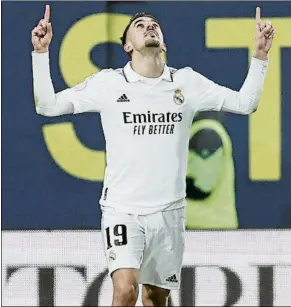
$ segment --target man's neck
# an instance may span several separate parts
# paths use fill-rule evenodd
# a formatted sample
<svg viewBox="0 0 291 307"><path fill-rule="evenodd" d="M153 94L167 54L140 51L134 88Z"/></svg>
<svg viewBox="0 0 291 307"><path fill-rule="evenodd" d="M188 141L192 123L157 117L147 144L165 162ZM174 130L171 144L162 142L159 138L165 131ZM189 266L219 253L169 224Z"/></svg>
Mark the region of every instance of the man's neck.
<svg viewBox="0 0 291 307"><path fill-rule="evenodd" d="M133 70L138 74L145 77L150 78L157 78L161 76L163 72L164 68L164 63L161 57L162 56L146 56L139 54L134 54L132 57L131 65Z"/></svg>

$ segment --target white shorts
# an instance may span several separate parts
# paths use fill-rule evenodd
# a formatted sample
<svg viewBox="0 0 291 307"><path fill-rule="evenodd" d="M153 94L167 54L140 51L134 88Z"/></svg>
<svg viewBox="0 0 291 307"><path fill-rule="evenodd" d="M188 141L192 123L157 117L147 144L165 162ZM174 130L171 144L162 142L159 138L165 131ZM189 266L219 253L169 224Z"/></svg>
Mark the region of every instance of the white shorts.
<svg viewBox="0 0 291 307"><path fill-rule="evenodd" d="M148 284L170 290L179 289L180 285L180 279L184 248L185 218L185 207L182 208L159 212L148 215L134 215L117 212L112 209L107 208L103 211L102 218L102 235L110 275L117 269L126 268L134 268L139 269L139 284Z"/></svg>

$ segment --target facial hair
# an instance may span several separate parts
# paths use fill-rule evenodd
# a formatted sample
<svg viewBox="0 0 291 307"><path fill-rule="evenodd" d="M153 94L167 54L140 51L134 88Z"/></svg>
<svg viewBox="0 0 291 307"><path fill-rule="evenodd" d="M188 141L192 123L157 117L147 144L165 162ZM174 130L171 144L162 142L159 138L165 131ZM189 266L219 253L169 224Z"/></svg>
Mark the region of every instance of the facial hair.
<svg viewBox="0 0 291 307"><path fill-rule="evenodd" d="M147 41L146 39L145 46L146 47L156 47L156 48L160 47L160 41L155 39L148 39Z"/></svg>

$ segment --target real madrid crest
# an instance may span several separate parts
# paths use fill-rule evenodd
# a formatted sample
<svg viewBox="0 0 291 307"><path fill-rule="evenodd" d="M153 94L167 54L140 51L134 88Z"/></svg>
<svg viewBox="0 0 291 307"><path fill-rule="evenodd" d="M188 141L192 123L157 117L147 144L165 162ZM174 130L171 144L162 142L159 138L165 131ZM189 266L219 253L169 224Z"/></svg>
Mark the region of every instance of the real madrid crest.
<svg viewBox="0 0 291 307"><path fill-rule="evenodd" d="M175 90L175 92L173 98L174 102L179 105L182 105L184 101L184 97L181 90L179 89Z"/></svg>
<svg viewBox="0 0 291 307"><path fill-rule="evenodd" d="M116 258L116 254L111 250L109 254L109 259L114 261Z"/></svg>
<svg viewBox="0 0 291 307"><path fill-rule="evenodd" d="M85 89L87 85L87 79L84 80L84 81L78 84L73 87L73 90L77 91L81 91Z"/></svg>

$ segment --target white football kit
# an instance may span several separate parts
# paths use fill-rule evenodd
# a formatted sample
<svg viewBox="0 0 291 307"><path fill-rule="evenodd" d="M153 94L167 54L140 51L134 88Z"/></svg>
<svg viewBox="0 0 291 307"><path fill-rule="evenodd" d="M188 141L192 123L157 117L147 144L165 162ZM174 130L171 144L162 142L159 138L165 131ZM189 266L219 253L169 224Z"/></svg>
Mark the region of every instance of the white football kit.
<svg viewBox="0 0 291 307"><path fill-rule="evenodd" d="M55 94L50 75L49 60L48 53L37 54L32 52L34 89L37 106L37 113L47 116L54 116L71 113L100 112L106 144L106 166L103 190L100 203L103 212L102 221L102 230L106 254L110 273L119 268L140 268L140 283L147 283L169 289L179 288L184 244L185 212L186 180L189 132L195 113L206 110L225 111L242 114L250 114L257 108L269 62L253 58L247 77L240 91L235 91L216 84L190 68L176 69L165 66L160 78L146 78L139 75L132 69L130 61L123 69L101 70L76 86Z"/></svg>

